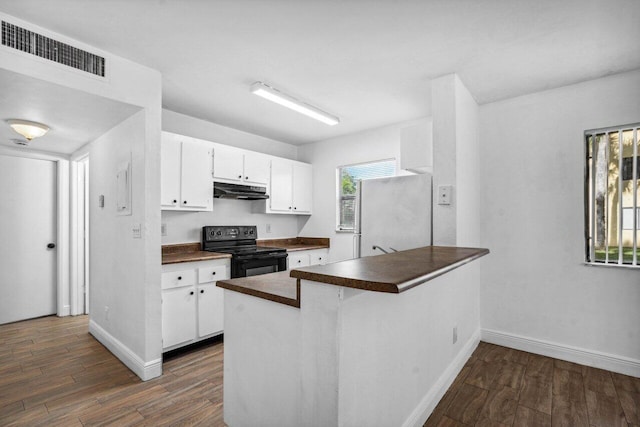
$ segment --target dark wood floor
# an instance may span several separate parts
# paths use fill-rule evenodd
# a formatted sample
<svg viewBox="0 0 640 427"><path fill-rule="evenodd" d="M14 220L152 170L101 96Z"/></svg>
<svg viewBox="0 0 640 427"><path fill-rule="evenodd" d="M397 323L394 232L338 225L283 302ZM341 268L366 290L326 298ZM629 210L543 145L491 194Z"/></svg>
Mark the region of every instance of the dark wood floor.
<svg viewBox="0 0 640 427"><path fill-rule="evenodd" d="M141 381L88 333L88 316L62 318L48 317L0 326L0 426L151 426L179 425L190 426L224 426L222 419L222 371L223 343L219 342L164 361L162 377L146 382Z"/></svg>
<svg viewBox="0 0 640 427"><path fill-rule="evenodd" d="M640 427L640 379L589 367L481 342L426 423L424 427L485 426L514 426L518 427L533 426L537 427L552 426Z"/></svg>
<svg viewBox="0 0 640 427"><path fill-rule="evenodd" d="M87 316L61 318L48 317L0 326L0 426L162 426L166 425L203 426L224 426L222 418L222 372L223 342L211 343L165 360L163 376L143 383L89 334ZM483 343L477 349L424 426L555 426L640 427L640 379L635 378Z"/></svg>

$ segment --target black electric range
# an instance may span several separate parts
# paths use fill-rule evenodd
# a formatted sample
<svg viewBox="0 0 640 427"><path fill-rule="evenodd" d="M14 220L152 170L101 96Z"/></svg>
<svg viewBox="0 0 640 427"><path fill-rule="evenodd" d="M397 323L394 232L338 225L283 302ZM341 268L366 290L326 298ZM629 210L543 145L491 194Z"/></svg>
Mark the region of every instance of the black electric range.
<svg viewBox="0 0 640 427"><path fill-rule="evenodd" d="M287 249L261 246L256 245L257 231L257 226L204 226L202 232L202 247L204 251L227 253L231 254L231 278L245 277L287 270Z"/></svg>

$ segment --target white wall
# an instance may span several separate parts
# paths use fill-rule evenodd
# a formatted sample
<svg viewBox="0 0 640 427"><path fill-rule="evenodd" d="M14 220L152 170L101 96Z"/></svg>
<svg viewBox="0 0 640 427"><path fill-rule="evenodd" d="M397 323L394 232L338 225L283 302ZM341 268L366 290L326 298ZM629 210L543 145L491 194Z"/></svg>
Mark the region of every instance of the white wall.
<svg viewBox="0 0 640 427"><path fill-rule="evenodd" d="M298 151L297 146L285 143L218 124L182 114L164 109L162 111L162 130L196 138L202 139L236 147L258 152L286 158L296 160Z"/></svg>
<svg viewBox="0 0 640 427"><path fill-rule="evenodd" d="M456 138L455 156L456 162L456 187L454 191L456 206L456 246L463 246L478 247L480 243L480 230L482 226L479 213L481 209L480 199L478 190L480 179L480 150L478 136L478 120L479 108L474 98L458 77L456 78L455 89L455 100L457 117L455 126Z"/></svg>
<svg viewBox="0 0 640 427"><path fill-rule="evenodd" d="M207 225L258 225L258 239L286 238L299 236L298 218L293 215L281 215L260 213L265 202L240 200L213 199L213 212L190 212L162 211L162 224L166 225L167 235L162 237L162 244L169 244L193 242L201 242L201 227ZM162 110L163 130L262 153L295 160L297 156L298 147L280 142L167 110ZM271 232L267 234L267 225L271 226Z"/></svg>
<svg viewBox="0 0 640 427"><path fill-rule="evenodd" d="M254 213L260 206L264 205L265 201L255 201L224 199L213 198L213 212L192 212L162 211L162 223L166 225L167 235L162 237L162 244L169 244L195 242L200 242L202 225L258 225L258 239L290 238L298 236L299 230L296 216L288 215ZM271 228L271 233L267 233L267 223Z"/></svg>
<svg viewBox="0 0 640 427"><path fill-rule="evenodd" d="M99 78L66 66L6 48L0 48L0 68L139 107L141 111L93 142L89 148L91 159L91 207L95 208L95 194L114 193L116 164L126 153L133 161L133 217L111 218L104 216L90 218L91 259L90 274L92 301L90 331L139 376L147 378L160 374L161 341L160 256L160 139L161 117L161 75L156 71L32 24L0 13L1 18L36 32L105 57L107 72L106 78ZM142 224L142 238L136 242L129 239L133 223ZM117 314L111 316L111 324L105 323L103 306L107 303ZM124 301L124 296L131 296L131 300ZM130 257L124 257L119 254L126 253ZM97 213L92 209L90 217Z"/></svg>
<svg viewBox="0 0 640 427"><path fill-rule="evenodd" d="M330 237L331 241L330 262L353 258L353 234L336 232L337 187L336 178L337 167L352 164L396 158L398 171L400 164L400 134L403 127L411 126L424 122L430 122L430 118L424 118L375 129L301 146L299 150L299 160L313 164L313 215L308 219L300 218L301 236Z"/></svg>
<svg viewBox="0 0 640 427"><path fill-rule="evenodd" d="M584 266L584 143L583 130L637 122L640 118L640 70L486 105L480 107L481 185L477 186L482 201L481 218L481 242L492 251L484 261L482 270L481 311L483 328L617 356L636 360L635 376L640 375L640 278L638 270Z"/></svg>
<svg viewBox="0 0 640 427"><path fill-rule="evenodd" d="M145 136L145 112L141 111L106 133L91 144L90 151L91 164L90 173L90 299L91 321L127 348L142 360L152 360L160 357L161 350L159 310L156 317L156 306L160 308L160 292L159 273L156 282L145 287L146 262L147 250L144 239L134 239L132 235L132 224L145 224L144 194L146 190L144 177L145 171L144 157L138 155L136 145ZM116 173L126 161L131 161L132 181L132 216L119 216L116 211ZM100 195L104 195L104 208L99 207L97 202ZM156 256L156 263L160 265L159 246L153 252ZM156 338L157 342L148 342L148 335ZM157 286L157 294L153 292Z"/></svg>

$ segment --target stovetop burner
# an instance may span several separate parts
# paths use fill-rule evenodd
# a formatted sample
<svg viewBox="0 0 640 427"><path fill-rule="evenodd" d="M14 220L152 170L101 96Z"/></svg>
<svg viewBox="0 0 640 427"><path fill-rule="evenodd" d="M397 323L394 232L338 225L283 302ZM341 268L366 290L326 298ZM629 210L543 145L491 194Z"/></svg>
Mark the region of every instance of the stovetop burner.
<svg viewBox="0 0 640 427"><path fill-rule="evenodd" d="M204 251L231 253L231 278L244 277L286 270L288 254L284 248L258 246L256 242L257 234L257 226L204 226L202 232L202 247Z"/></svg>
<svg viewBox="0 0 640 427"><path fill-rule="evenodd" d="M257 232L257 226L204 226L202 234L203 238L202 243L203 250L207 251L229 253L236 255L261 254L279 252L286 252L286 249L280 248L259 246L256 244Z"/></svg>

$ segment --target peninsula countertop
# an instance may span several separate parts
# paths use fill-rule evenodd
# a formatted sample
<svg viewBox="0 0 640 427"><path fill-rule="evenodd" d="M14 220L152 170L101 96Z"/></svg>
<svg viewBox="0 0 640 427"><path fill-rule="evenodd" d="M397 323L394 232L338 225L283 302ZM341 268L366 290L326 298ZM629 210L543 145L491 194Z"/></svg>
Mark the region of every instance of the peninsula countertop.
<svg viewBox="0 0 640 427"><path fill-rule="evenodd" d="M366 257L323 265L302 268L286 272L273 273L244 278L231 279L216 282L219 287L300 308L300 279L365 290L390 293L400 293L437 277L489 253L489 249L437 246L429 246L393 253Z"/></svg>

